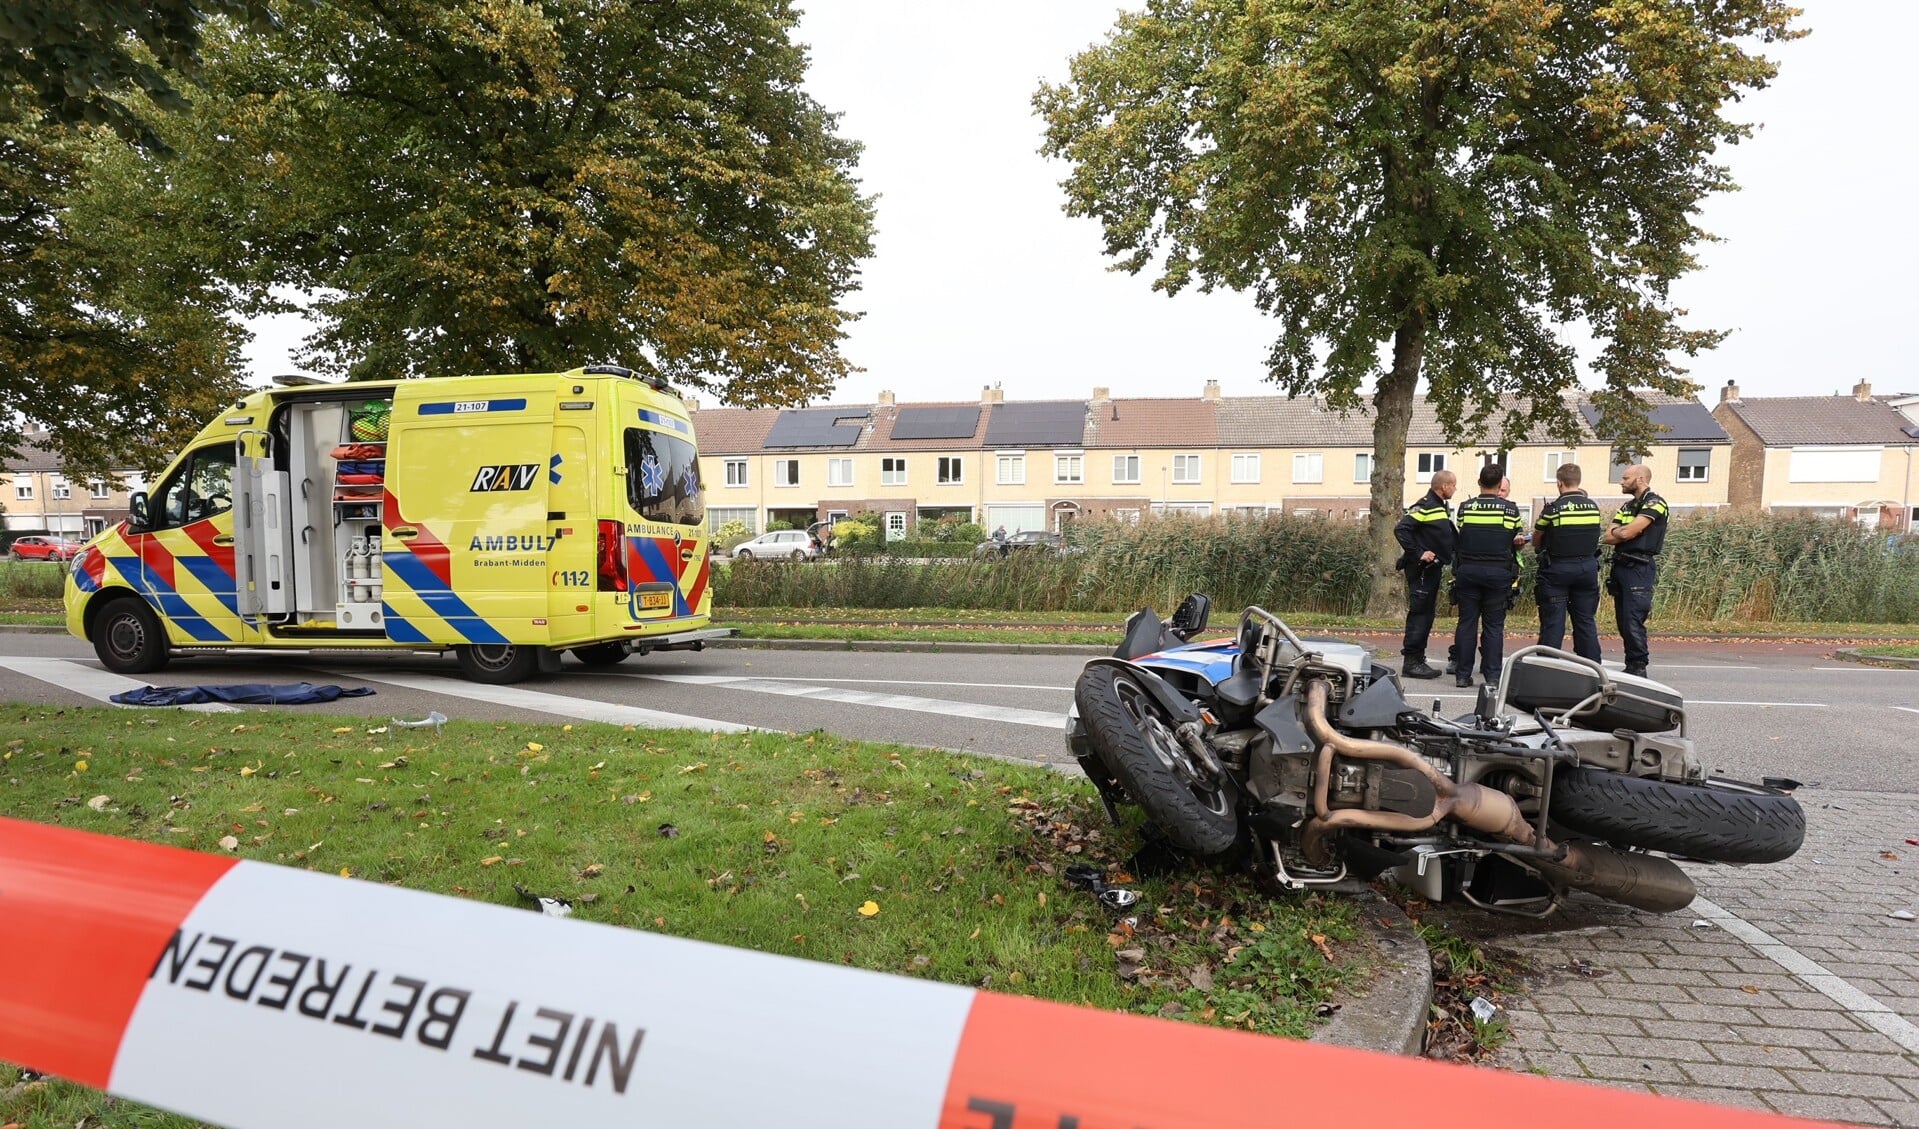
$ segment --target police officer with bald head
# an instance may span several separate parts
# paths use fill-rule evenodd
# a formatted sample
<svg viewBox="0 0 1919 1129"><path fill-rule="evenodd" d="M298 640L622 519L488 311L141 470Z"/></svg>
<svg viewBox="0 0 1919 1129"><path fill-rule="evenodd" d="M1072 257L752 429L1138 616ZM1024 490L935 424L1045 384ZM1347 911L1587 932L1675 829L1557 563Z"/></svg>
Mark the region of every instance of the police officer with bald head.
<svg viewBox="0 0 1919 1129"><path fill-rule="evenodd" d="M1656 560L1666 537L1669 507L1665 500L1650 489L1651 471L1645 464L1633 464L1622 473L1621 487L1630 499L1615 512L1612 523L1604 531L1601 543L1612 548L1611 568L1606 586L1613 597L1616 619L1624 643L1625 673L1646 676L1649 662L1649 644L1646 623L1650 611L1657 572Z"/></svg>

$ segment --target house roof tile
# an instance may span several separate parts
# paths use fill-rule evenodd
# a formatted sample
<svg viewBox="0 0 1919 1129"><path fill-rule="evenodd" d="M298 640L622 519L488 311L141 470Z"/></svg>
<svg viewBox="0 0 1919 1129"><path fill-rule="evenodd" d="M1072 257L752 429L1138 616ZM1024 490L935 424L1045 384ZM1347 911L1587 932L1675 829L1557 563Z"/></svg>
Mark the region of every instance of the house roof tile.
<svg viewBox="0 0 1919 1129"><path fill-rule="evenodd" d="M1084 445L1089 448L1148 448L1213 447L1219 444L1220 401L1200 398L1140 398L1097 401L1090 402Z"/></svg>
<svg viewBox="0 0 1919 1129"><path fill-rule="evenodd" d="M1919 444L1912 421L1880 398L1862 401L1852 396L1826 396L1822 397L1769 397L1725 401L1722 405L1734 413L1768 446L1872 444L1905 445Z"/></svg>

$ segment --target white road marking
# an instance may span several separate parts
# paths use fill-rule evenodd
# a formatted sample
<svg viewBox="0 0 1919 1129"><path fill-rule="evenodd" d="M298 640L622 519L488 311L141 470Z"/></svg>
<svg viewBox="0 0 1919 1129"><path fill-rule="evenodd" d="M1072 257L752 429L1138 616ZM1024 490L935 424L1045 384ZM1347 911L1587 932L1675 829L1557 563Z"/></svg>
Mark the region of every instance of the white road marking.
<svg viewBox="0 0 1919 1129"><path fill-rule="evenodd" d="M1070 686L957 682L938 680L904 680L875 677L859 678L809 678L786 676L743 675L711 677L749 677L758 681L804 683L837 683L929 686L963 688L1030 690L1070 693L1075 689ZM630 671L587 671L575 672L569 669L569 673L583 673L605 676L622 677L647 676Z"/></svg>
<svg viewBox="0 0 1919 1129"><path fill-rule="evenodd" d="M1723 664L1677 665L1661 663L1656 665L1659 670L1747 670L1760 669L1756 664Z"/></svg>
<svg viewBox="0 0 1919 1129"><path fill-rule="evenodd" d="M1886 1006L1819 964L1764 931L1703 897L1697 897L1690 908L1784 968L1810 987L1837 1003L1855 1017L1912 1053L1919 1053L1919 1028Z"/></svg>
<svg viewBox="0 0 1919 1129"><path fill-rule="evenodd" d="M651 728L681 728L728 733L754 731L758 727L526 689L521 687L483 685L443 676L360 672L355 677L446 696L462 698L574 719Z"/></svg>
<svg viewBox="0 0 1919 1129"><path fill-rule="evenodd" d="M111 694L145 688L150 683L117 675L82 662L60 659L7 656L0 656L0 668L4 668L120 708L151 708L128 706L111 701ZM202 703L174 707L195 712L222 713L242 712L239 707L224 703Z"/></svg>
<svg viewBox="0 0 1919 1129"><path fill-rule="evenodd" d="M1911 713L1919 713L1919 708L1900 706L1896 705L1889 707L1893 709Z"/></svg>
<svg viewBox="0 0 1919 1129"><path fill-rule="evenodd" d="M1030 710L976 703L798 684L748 677L708 675L649 675L639 676L649 680L692 685L720 686L753 692L982 720L1060 730L1066 721L1064 712Z"/></svg>
<svg viewBox="0 0 1919 1129"><path fill-rule="evenodd" d="M1891 667L1879 667L1860 664L1850 664L1843 666L1816 666L1810 669L1817 671L1869 672L1873 673L1909 673L1911 668Z"/></svg>
<svg viewBox="0 0 1919 1129"><path fill-rule="evenodd" d="M1702 700L1689 700L1684 703L1688 706L1730 706L1765 707L1831 708L1827 703L1789 701L1784 702L1766 701Z"/></svg>

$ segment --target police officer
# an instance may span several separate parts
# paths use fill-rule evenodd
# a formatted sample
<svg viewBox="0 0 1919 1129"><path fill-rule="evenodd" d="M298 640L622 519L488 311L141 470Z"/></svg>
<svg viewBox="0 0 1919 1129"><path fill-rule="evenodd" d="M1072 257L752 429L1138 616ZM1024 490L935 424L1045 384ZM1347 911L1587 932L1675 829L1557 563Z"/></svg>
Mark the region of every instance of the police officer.
<svg viewBox="0 0 1919 1129"><path fill-rule="evenodd" d="M1521 578L1520 553L1524 543L1516 540L1513 548L1514 574L1507 604L1508 615L1518 603L1521 596ZM1454 643L1449 645L1444 673L1457 676L1458 664L1458 647L1456 637ZM1497 489L1497 495L1501 498L1509 498L1511 490L1510 477L1503 477ZM1456 575L1451 594L1455 608L1458 601Z"/></svg>
<svg viewBox="0 0 1919 1129"><path fill-rule="evenodd" d="M1613 547L1607 587L1613 596L1616 620L1624 642L1625 673L1644 676L1649 662L1649 645L1646 627L1657 572L1656 558L1663 547L1670 509L1664 499L1650 490L1651 469L1643 464L1634 464L1623 472L1621 486L1631 498L1615 512L1612 523L1603 532L1602 543Z"/></svg>
<svg viewBox="0 0 1919 1129"><path fill-rule="evenodd" d="M1457 532L1452 522L1449 501L1456 489L1456 477L1452 471L1439 470L1433 474L1429 491L1410 507L1395 525L1394 534L1403 551L1396 566L1406 573L1408 611L1402 648L1402 674L1410 678L1429 679L1439 677L1440 671L1426 663L1426 649L1436 611L1436 602L1444 567L1452 561Z"/></svg>
<svg viewBox="0 0 1919 1129"><path fill-rule="evenodd" d="M1461 504L1458 513L1459 536L1456 553L1455 580L1460 611L1455 646L1457 687L1471 686L1476 647L1485 682L1497 682L1502 669L1504 624L1517 571L1515 546L1523 541L1524 529L1517 506L1498 492L1505 471L1498 464L1486 464L1477 478L1481 493Z"/></svg>
<svg viewBox="0 0 1919 1129"><path fill-rule="evenodd" d="M1571 616L1574 653L1598 663L1602 656L1596 621L1599 598L1598 559L1604 518L1598 504L1580 487L1582 472L1577 464L1562 464L1555 475L1560 495L1545 506L1535 524L1535 546L1539 563L1537 589L1540 622L1539 645L1557 648L1563 645L1568 612Z"/></svg>

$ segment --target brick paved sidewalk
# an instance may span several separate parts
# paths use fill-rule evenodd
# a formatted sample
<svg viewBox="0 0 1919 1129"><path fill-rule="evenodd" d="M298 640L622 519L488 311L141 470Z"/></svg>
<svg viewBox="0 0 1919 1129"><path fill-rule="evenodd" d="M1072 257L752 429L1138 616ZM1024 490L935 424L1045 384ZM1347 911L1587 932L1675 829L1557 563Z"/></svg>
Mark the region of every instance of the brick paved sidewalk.
<svg viewBox="0 0 1919 1129"><path fill-rule="evenodd" d="M1672 916L1651 915L1582 901L1542 931L1493 938L1531 963L1527 988L1506 1000L1512 1037L1493 1060L1496 1066L1802 1116L1884 1125L1919 1126L1919 981L1919 924L1889 918L1896 908L1919 912L1919 849L1903 842L1919 836L1919 795L1802 791L1810 825L1805 847L1788 863L1743 868L1688 866L1704 898L1733 917L1701 927L1715 912L1699 906ZM1799 955L1770 950L1755 928Z"/></svg>

